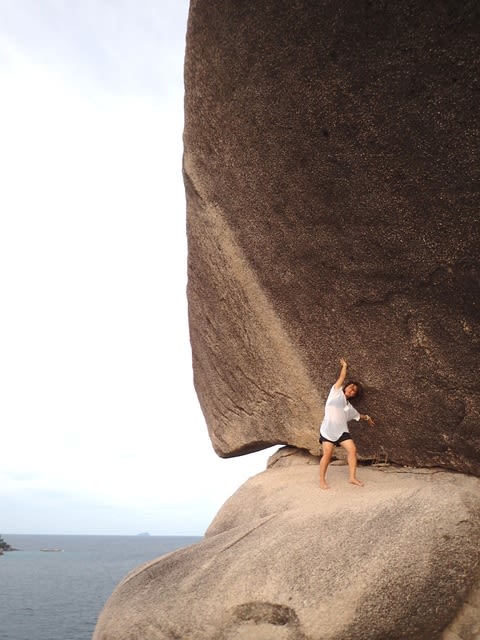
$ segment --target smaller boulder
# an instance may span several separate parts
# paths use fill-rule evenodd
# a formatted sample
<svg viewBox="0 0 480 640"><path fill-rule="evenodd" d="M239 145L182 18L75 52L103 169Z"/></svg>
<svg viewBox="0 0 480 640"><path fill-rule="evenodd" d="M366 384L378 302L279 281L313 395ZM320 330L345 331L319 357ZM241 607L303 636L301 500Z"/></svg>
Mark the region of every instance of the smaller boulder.
<svg viewBox="0 0 480 640"><path fill-rule="evenodd" d="M270 469L250 479L224 504L200 543L167 555L133 571L116 589L99 618L93 640L170 640L174 638L193 640L377 640L393 639L412 640L473 640L480 612L477 595L480 588L478 550L480 543L480 479L453 473L389 467L364 467L359 473L366 486L361 488L348 484L344 466L329 468L330 491L321 491L318 486L318 467L308 463Z"/></svg>

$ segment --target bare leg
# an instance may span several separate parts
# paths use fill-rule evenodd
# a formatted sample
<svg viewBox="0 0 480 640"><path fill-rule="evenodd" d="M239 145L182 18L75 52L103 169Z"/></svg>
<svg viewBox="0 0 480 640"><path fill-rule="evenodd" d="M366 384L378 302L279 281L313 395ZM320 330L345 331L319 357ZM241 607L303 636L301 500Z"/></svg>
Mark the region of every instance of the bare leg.
<svg viewBox="0 0 480 640"><path fill-rule="evenodd" d="M329 442L323 442L322 445L323 454L320 461L320 487L323 489L329 489L329 486L326 482L325 477L328 466L331 460L335 445Z"/></svg>
<svg viewBox="0 0 480 640"><path fill-rule="evenodd" d="M357 460L357 452L355 443L351 440L346 440L340 443L343 448L347 451L347 459L349 470L349 482L355 485L360 486L364 486L363 483L356 478Z"/></svg>

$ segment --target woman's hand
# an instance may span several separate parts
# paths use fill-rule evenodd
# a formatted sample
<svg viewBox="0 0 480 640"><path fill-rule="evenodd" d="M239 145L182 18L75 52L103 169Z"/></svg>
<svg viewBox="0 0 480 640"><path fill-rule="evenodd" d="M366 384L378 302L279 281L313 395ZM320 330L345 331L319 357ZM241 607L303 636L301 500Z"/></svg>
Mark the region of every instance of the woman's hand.
<svg viewBox="0 0 480 640"><path fill-rule="evenodd" d="M344 367L348 367L348 364L346 360L347 359L341 358L340 361L341 366Z"/></svg>
<svg viewBox="0 0 480 640"><path fill-rule="evenodd" d="M362 415L361 418L363 420L367 421L367 422L370 426L374 426L375 424L374 420L368 415Z"/></svg>

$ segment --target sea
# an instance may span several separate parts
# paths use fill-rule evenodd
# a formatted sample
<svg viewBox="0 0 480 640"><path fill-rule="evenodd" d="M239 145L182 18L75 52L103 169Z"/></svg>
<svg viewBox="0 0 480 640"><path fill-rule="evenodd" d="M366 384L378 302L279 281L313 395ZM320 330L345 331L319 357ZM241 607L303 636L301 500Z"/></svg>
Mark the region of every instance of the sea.
<svg viewBox="0 0 480 640"><path fill-rule="evenodd" d="M2 534L3 540L18 550L0 555L0 640L91 640L100 611L115 587L125 575L138 566L174 550L188 546L200 541L200 537L138 535L134 536L23 535Z"/></svg>

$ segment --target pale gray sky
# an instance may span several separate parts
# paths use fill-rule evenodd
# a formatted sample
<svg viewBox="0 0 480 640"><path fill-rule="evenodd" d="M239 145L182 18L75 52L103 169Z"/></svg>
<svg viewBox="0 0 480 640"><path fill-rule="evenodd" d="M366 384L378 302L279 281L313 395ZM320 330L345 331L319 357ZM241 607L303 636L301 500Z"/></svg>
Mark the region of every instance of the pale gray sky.
<svg viewBox="0 0 480 640"><path fill-rule="evenodd" d="M185 208L181 168L183 113L183 56L188 4L185 0L0 0L0 302L0 533L173 534L202 534L221 504L247 477L263 470L270 451L223 461L213 453L193 388L187 326Z"/></svg>

